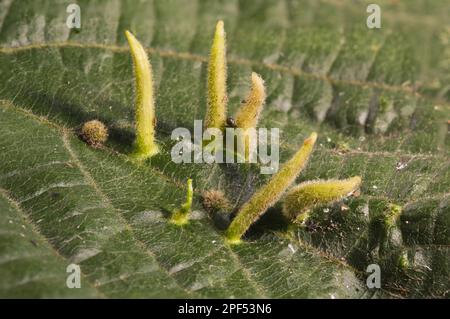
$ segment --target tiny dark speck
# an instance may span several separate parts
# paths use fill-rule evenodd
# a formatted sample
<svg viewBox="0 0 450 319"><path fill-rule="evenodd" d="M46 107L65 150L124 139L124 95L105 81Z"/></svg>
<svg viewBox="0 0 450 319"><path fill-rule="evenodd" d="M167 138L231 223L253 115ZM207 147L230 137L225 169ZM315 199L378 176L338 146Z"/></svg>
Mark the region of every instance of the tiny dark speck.
<svg viewBox="0 0 450 319"><path fill-rule="evenodd" d="M410 125L411 129L415 129L417 126L417 118L413 117L410 123Z"/></svg>
<svg viewBox="0 0 450 319"><path fill-rule="evenodd" d="M237 127L235 119L231 117L228 117L226 120L227 126L232 128L236 128Z"/></svg>
<svg viewBox="0 0 450 319"><path fill-rule="evenodd" d="M54 199L58 199L57 198L61 197L61 194L57 192L53 192L49 195Z"/></svg>

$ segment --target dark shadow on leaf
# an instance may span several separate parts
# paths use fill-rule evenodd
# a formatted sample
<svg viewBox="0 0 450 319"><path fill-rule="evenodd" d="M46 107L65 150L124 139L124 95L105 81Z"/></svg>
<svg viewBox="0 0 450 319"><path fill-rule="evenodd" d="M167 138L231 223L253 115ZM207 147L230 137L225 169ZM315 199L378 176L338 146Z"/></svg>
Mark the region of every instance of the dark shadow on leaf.
<svg viewBox="0 0 450 319"><path fill-rule="evenodd" d="M163 216L165 219L169 219L170 218L172 214L172 210L170 210L166 207L164 207L160 206L159 209L162 212Z"/></svg>
<svg viewBox="0 0 450 319"><path fill-rule="evenodd" d="M269 232L286 232L290 224L289 220L282 214L281 209L278 205L268 209L261 217L258 221L254 223L246 233L244 238L255 240L265 235Z"/></svg>
<svg viewBox="0 0 450 319"><path fill-rule="evenodd" d="M32 111L40 115L53 117L70 126L76 130L78 130L84 122L95 119L102 121L108 128L109 132L109 136L107 144L119 152L126 154L131 152L135 134L131 124L129 124L123 127L118 120L128 118L133 118L133 110L113 100L101 99L95 111L90 112L84 109L82 105L76 104L69 101L60 95L50 95L38 92L31 92L25 97L18 97L17 100L26 104L32 100L34 107ZM173 127L164 123L164 121L158 120L157 125L157 133L164 135L169 135ZM102 105L108 105L115 109L123 110L122 118L116 115L110 112L101 113L98 111Z"/></svg>

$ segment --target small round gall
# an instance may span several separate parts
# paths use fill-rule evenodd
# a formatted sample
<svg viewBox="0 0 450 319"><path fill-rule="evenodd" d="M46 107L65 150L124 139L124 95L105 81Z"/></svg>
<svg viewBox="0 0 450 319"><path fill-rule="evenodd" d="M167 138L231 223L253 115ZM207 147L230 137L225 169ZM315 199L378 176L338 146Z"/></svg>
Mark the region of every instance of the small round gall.
<svg viewBox="0 0 450 319"><path fill-rule="evenodd" d="M81 139L91 146L98 147L105 143L108 137L108 130L105 125L101 122L97 120L90 120L92 121L85 122L82 127L80 131L80 135Z"/></svg>

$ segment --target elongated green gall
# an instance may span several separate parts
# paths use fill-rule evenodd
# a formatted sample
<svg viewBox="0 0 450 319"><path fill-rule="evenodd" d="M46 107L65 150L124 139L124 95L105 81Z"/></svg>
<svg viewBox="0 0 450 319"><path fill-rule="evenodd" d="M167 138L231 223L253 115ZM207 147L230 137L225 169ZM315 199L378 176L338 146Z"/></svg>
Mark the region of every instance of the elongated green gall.
<svg viewBox="0 0 450 319"><path fill-rule="evenodd" d="M248 202L244 204L233 221L230 225L226 232L226 237L230 244L239 243L241 238L249 228L265 211L279 200L285 191L295 180L298 175L305 166L312 151L317 138L317 133L312 133L304 142L300 149L270 180L267 184L263 186L252 196Z"/></svg>
<svg viewBox="0 0 450 319"><path fill-rule="evenodd" d="M252 86L251 84L251 89L244 103L238 111L235 118L236 123L236 127L244 129L244 133L239 137L242 138L245 146L245 159L249 159L250 142L250 138L246 130L252 128L256 128L259 118L261 112L265 102L266 94L263 80L257 73L253 72L251 78Z"/></svg>
<svg viewBox="0 0 450 319"><path fill-rule="evenodd" d="M327 204L343 198L358 189L361 183L361 178L358 176L342 180L311 181L300 184L289 191L283 200L283 213L290 219L297 219L297 222L304 222L307 216L309 210L317 205Z"/></svg>
<svg viewBox="0 0 450 319"><path fill-rule="evenodd" d="M142 160L149 158L158 152L158 147L155 141L155 126L156 120L153 93L153 82L152 69L146 51L132 33L126 30L125 34L129 44L134 66L136 96L135 101L136 138L134 144L134 149L131 156L137 159Z"/></svg>
<svg viewBox="0 0 450 319"><path fill-rule="evenodd" d="M251 89L244 103L238 111L235 117L237 127L245 129L251 128L255 128L258 122L260 114L265 102L266 96L265 88L263 79L257 73L253 72L251 76Z"/></svg>
<svg viewBox="0 0 450 319"><path fill-rule="evenodd" d="M172 214L170 221L175 224L180 226L188 223L189 217L189 213L191 212L191 208L193 199L193 188L192 179L188 179L187 184L187 189L186 202L179 208L175 210Z"/></svg>
<svg viewBox="0 0 450 319"><path fill-rule="evenodd" d="M208 89L207 104L207 109L205 121L205 128L217 128L221 129L224 128L226 121L227 103L226 86L227 75L226 56L226 44L224 26L223 21L219 21L216 26L213 42L211 49L208 67L208 76L207 85Z"/></svg>

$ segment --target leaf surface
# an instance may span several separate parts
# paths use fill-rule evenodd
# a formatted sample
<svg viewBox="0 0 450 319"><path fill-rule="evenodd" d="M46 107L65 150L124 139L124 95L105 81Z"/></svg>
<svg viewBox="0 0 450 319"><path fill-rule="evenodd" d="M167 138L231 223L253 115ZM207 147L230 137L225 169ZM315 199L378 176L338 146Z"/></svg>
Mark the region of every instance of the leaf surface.
<svg viewBox="0 0 450 319"><path fill-rule="evenodd" d="M396 3L381 0L383 29L368 30L365 25L367 1L333 1L108 1L107 5L81 0L82 30L68 30L65 1L20 1L4 0L0 2L0 213L0 247L1 297L273 297L277 298L320 297L447 297L449 292L450 140L448 132L450 84L448 13L444 12L445 1ZM234 114L247 93L252 70L262 75L267 85L267 103L261 115L260 127L281 128L281 163L287 161L312 131L319 131L319 141L308 166L296 182L318 179L343 178L358 175L363 179L361 196L315 210L308 228L289 228L277 204L251 229L243 245L230 247L224 243L222 230L198 203L201 190L222 189L237 209L268 179L256 169L237 165L175 164L170 160L170 132L177 127L193 128L194 119L204 119L206 104L207 57L216 20L223 19L227 30L229 73L229 113ZM157 137L163 151L141 166L127 160L134 137L134 97L132 64L123 30L130 29L148 49L155 76ZM110 128L110 138L104 149L92 149L78 139L76 132L83 122L99 118ZM168 213L185 201L185 180L193 178L197 198L191 223L182 228L168 223ZM373 262L382 266L382 290L375 291L365 288L366 267ZM377 218L387 213L391 204L401 205L402 212L395 228L384 234ZM66 288L66 268L71 262L81 265L82 290ZM409 261L406 269L398 266L403 255Z"/></svg>

